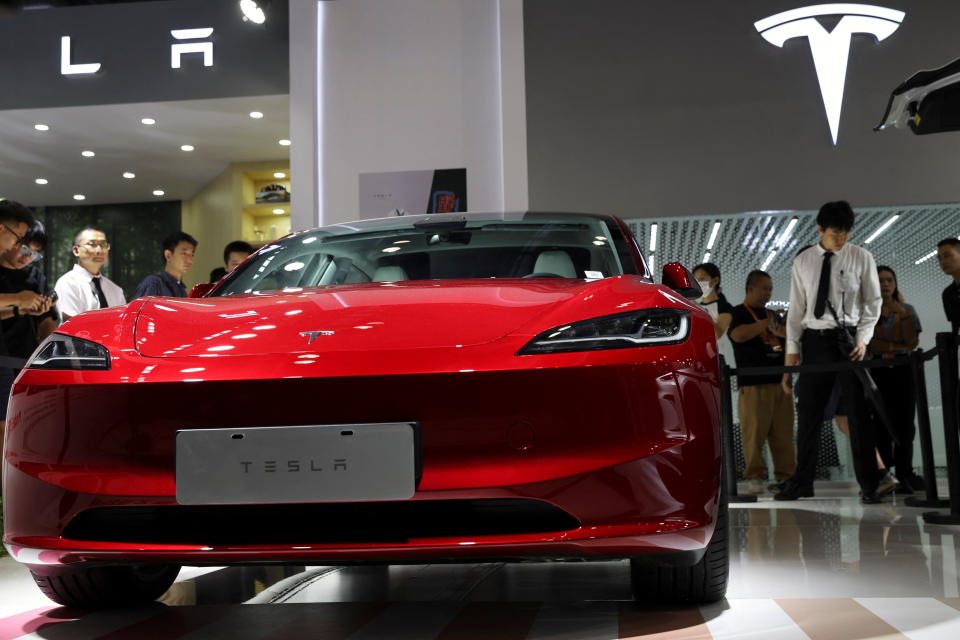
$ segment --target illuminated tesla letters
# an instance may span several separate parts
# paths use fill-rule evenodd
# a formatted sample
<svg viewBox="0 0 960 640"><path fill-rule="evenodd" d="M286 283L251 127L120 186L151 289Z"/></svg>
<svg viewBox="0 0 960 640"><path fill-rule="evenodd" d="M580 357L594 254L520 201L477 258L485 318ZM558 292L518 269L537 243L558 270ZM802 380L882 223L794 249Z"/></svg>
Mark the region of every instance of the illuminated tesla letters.
<svg viewBox="0 0 960 640"><path fill-rule="evenodd" d="M212 36L215 28L206 27L202 28L180 29L171 30L170 33L177 42L171 44L170 59L170 65L172 69L181 69L183 56L190 54L197 54L202 57L202 63L204 67L212 67L214 63L214 43L207 39ZM72 36L61 36L61 74L66 76L73 75L89 75L96 74L102 67L102 63L73 63L72 58Z"/></svg>
<svg viewBox="0 0 960 640"><path fill-rule="evenodd" d="M71 36L63 36L61 39L61 75L68 75L93 74L101 69L101 63L94 63L76 64L72 62L71 49Z"/></svg>

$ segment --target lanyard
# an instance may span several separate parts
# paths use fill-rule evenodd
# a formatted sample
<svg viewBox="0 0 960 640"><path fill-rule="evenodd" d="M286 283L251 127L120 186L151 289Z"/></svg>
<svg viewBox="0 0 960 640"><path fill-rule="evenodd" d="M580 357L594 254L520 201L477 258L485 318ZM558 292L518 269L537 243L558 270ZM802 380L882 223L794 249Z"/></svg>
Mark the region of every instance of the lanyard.
<svg viewBox="0 0 960 640"><path fill-rule="evenodd" d="M762 341L773 347L779 347L780 345L778 341L772 336L767 333L766 329L763 329L759 336ZM759 322L760 320L749 304L744 304L747 310L753 318L755 322ZM769 318L769 313L765 307L764 310L764 319Z"/></svg>

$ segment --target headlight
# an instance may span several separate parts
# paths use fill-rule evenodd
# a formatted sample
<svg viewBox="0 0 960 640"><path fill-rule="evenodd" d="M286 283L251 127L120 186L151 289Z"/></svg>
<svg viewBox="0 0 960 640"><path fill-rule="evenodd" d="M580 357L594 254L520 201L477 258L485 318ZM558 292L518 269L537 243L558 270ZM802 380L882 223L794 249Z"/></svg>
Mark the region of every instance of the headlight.
<svg viewBox="0 0 960 640"><path fill-rule="evenodd" d="M30 369L61 370L110 370L110 358L108 350L104 347L93 342L57 333L52 333L37 350L26 366Z"/></svg>
<svg viewBox="0 0 960 640"><path fill-rule="evenodd" d="M525 355L613 349L675 344L681 343L688 337L690 325L689 312L671 309L648 309L638 311L606 316L569 324L551 329L538 335L516 354Z"/></svg>

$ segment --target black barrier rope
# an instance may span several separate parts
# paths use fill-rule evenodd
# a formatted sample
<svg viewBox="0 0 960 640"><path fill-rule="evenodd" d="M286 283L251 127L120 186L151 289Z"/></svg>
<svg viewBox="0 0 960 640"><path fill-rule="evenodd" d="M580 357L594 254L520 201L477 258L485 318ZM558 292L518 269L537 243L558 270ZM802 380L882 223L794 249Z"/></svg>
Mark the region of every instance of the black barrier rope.
<svg viewBox="0 0 960 640"><path fill-rule="evenodd" d="M723 452L728 462L724 465L724 477L731 502L755 502L757 496L741 496L737 495L735 460L733 441L732 394L731 384L733 376L834 372L897 366L911 366L917 394L917 418L924 480L926 485L926 499L908 498L905 502L908 506L931 507L950 507L950 513L930 512L923 515L927 522L947 524L960 524L960 427L957 422L960 410L960 384L958 378L955 336L949 333L938 333L936 346L926 351L917 350L907 355L894 358L791 366L772 366L731 368L720 355L722 420L721 424ZM941 499L937 491L925 374L923 364L939 355L940 379L950 500Z"/></svg>

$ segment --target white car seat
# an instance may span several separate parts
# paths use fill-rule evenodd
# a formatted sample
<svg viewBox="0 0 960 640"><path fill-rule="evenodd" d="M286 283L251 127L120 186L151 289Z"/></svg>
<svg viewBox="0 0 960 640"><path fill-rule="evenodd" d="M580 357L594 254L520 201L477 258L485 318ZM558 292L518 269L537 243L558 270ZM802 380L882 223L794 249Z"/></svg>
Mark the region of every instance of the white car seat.
<svg viewBox="0 0 960 640"><path fill-rule="evenodd" d="M391 282L409 280L409 278L406 272L402 267L393 265L379 267L375 270L371 281L380 282Z"/></svg>
<svg viewBox="0 0 960 640"><path fill-rule="evenodd" d="M562 250L547 250L541 252L538 256L534 266L533 273L549 273L568 278L577 278L576 269L568 253Z"/></svg>

